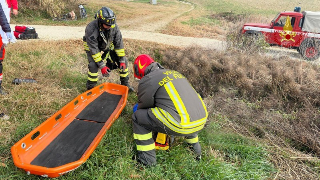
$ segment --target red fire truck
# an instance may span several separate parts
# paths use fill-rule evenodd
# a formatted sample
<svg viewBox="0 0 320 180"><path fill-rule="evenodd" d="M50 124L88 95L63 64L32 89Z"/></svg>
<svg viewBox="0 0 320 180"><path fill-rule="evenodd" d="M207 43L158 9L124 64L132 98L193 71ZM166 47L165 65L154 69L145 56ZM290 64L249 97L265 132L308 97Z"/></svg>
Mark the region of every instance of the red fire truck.
<svg viewBox="0 0 320 180"><path fill-rule="evenodd" d="M242 33L248 35L254 35L256 36L263 35L266 42L272 45L276 45L284 47L289 48L297 49L304 59L309 60L315 60L319 58L320 36L320 12L316 12L306 11L300 12L301 8L297 6L294 11L288 12L289 11L281 12L272 20L270 24L246 23L242 29Z"/></svg>

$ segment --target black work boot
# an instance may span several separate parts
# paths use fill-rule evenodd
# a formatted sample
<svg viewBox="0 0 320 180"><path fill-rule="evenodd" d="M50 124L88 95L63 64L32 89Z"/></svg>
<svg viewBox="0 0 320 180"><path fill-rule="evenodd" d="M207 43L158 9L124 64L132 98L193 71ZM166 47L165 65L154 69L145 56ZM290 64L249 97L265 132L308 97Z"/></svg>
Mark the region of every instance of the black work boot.
<svg viewBox="0 0 320 180"><path fill-rule="evenodd" d="M129 82L129 77L124 77L126 78L120 78L121 84L122 85L127 86L129 88L129 92L135 92L134 88L130 86L128 80Z"/></svg>
<svg viewBox="0 0 320 180"><path fill-rule="evenodd" d="M151 151L137 152L136 157L137 164L141 165L145 167L151 167L156 165L157 164L156 159L155 149Z"/></svg>
<svg viewBox="0 0 320 180"><path fill-rule="evenodd" d="M201 159L201 147L199 143L199 142L191 144L188 143L189 148L196 154L196 158L194 158L198 161L202 160Z"/></svg>

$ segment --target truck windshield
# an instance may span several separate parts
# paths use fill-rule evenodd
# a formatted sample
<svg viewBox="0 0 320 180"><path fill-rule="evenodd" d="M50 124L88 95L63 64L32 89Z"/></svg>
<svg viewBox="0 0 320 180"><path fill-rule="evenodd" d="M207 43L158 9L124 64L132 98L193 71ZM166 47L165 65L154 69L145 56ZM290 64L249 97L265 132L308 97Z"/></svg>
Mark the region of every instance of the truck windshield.
<svg viewBox="0 0 320 180"><path fill-rule="evenodd" d="M272 21L272 22L276 22L274 21L279 17L280 13L278 13Z"/></svg>

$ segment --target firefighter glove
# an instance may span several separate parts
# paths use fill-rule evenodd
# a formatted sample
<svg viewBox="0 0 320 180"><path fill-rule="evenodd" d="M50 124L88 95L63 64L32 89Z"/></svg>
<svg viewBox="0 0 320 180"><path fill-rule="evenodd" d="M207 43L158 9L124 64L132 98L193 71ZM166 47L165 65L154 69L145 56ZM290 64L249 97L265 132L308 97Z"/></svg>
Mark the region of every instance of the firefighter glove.
<svg viewBox="0 0 320 180"><path fill-rule="evenodd" d="M126 64L122 62L120 64L120 68L121 70L125 70L126 68Z"/></svg>
<svg viewBox="0 0 320 180"><path fill-rule="evenodd" d="M104 66L101 70L101 72L103 76L104 77L108 77L110 72L111 72L110 68L106 66Z"/></svg>
<svg viewBox="0 0 320 180"><path fill-rule="evenodd" d="M133 114L138 108L138 103L136 103L133 108Z"/></svg>
<svg viewBox="0 0 320 180"><path fill-rule="evenodd" d="M14 43L16 42L16 38L13 36L11 32L6 32L6 35L9 41L9 42Z"/></svg>

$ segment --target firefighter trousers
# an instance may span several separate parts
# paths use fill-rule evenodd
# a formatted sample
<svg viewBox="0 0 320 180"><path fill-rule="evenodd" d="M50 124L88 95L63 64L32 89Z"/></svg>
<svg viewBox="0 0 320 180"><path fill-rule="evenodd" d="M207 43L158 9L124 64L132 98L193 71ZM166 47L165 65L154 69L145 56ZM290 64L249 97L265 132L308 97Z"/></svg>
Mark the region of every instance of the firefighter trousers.
<svg viewBox="0 0 320 180"><path fill-rule="evenodd" d="M117 55L115 51L109 51L103 53L102 58L106 60L106 66L110 68L110 70L118 69L120 74L120 79L121 85L125 85L128 86L129 77L128 74L128 62L126 58L125 59L125 63L127 68L125 70L119 69L120 62L119 61L120 58ZM98 79L98 72L99 68L95 62L90 51L86 51L88 60L88 76L87 85L86 83L87 90L91 89L96 86Z"/></svg>
<svg viewBox="0 0 320 180"><path fill-rule="evenodd" d="M156 160L155 143L151 132L159 132L170 135L177 136L185 136L186 142L190 145L197 155L201 155L201 147L198 140L198 131L191 134L181 134L171 130L160 121L154 116L148 114L149 109L139 109L132 114L133 126L133 136L136 143L137 149L136 160L140 163L147 166L151 166L156 164Z"/></svg>

